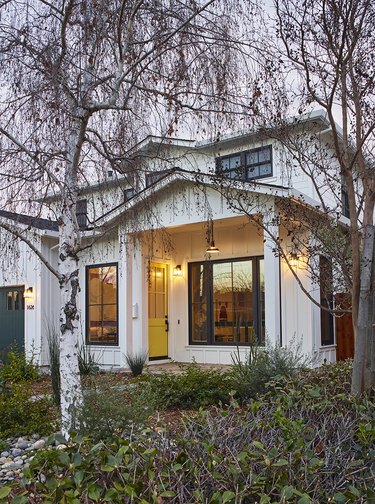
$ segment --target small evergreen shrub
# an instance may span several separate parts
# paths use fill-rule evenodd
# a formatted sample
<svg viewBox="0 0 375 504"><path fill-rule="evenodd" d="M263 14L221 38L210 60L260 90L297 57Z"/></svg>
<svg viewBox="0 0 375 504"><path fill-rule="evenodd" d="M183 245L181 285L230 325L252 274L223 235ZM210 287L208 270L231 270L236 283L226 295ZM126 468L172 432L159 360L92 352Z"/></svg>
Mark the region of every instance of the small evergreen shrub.
<svg viewBox="0 0 375 504"><path fill-rule="evenodd" d="M145 402L149 403L153 403L155 408L167 409L168 408L197 408L220 403L224 404L229 402L231 388L231 384L228 373L225 373L217 369L204 369L195 363L187 365L181 365L179 374L164 372L159 375L149 375L147 380L138 386L139 393Z"/></svg>
<svg viewBox="0 0 375 504"><path fill-rule="evenodd" d="M6 362L0 370L0 376L3 381L10 383L17 383L38 381L39 377L39 367L35 361L35 355L33 351L31 357L27 357L25 353L14 347L7 354Z"/></svg>
<svg viewBox="0 0 375 504"><path fill-rule="evenodd" d="M134 377L139 376L142 374L143 370L148 358L148 353L146 352L139 352L141 353L133 354L128 354L124 355L125 360L127 365L130 369L132 374Z"/></svg>
<svg viewBox="0 0 375 504"><path fill-rule="evenodd" d="M281 347L277 344L273 345L268 341L266 349L251 345L245 360L241 361L239 350L232 355L233 366L231 372L232 384L236 397L242 400L254 398L263 393L267 390L267 385L270 381L284 377L294 376L300 369L308 366L311 360L301 353L301 346L292 344L286 347Z"/></svg>
<svg viewBox="0 0 375 504"><path fill-rule="evenodd" d="M80 433L88 436L95 441L101 441L111 439L115 435L126 435L126 433L133 429L135 424L144 424L149 416L152 412L150 405L138 400L131 400L129 393L121 387L106 387L104 388L96 387L91 384L91 388L86 390L84 396L84 403L80 413Z"/></svg>
<svg viewBox="0 0 375 504"><path fill-rule="evenodd" d="M85 376L89 375L94 374L99 371L99 365L96 359L95 354L92 353L89 345L81 345L79 349L78 355L78 359L79 371L81 376Z"/></svg>
<svg viewBox="0 0 375 504"><path fill-rule="evenodd" d="M31 397L31 391L26 383L15 384L4 392L0 394L0 437L6 438L10 436L27 435L37 433L41 435L50 434L56 427L56 412L53 408L50 399L43 397L41 398Z"/></svg>

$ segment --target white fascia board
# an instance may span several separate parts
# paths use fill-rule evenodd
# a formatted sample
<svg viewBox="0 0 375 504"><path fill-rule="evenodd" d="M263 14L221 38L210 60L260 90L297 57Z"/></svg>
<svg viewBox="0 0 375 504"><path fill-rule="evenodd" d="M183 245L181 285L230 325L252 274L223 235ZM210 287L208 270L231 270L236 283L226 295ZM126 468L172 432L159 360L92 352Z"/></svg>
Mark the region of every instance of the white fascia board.
<svg viewBox="0 0 375 504"><path fill-rule="evenodd" d="M265 124L257 129L245 129L222 135L219 140L213 140L212 138L196 142L195 146L197 149L202 148L206 148L215 145L219 145L231 142L242 141L246 138L260 136L264 137L264 132L268 129L272 130L278 126ZM291 127L304 123L311 122L321 122L326 128L329 127L329 123L326 112L321 109L304 114L294 116L285 120L285 124ZM336 125L338 133L342 129L337 125Z"/></svg>

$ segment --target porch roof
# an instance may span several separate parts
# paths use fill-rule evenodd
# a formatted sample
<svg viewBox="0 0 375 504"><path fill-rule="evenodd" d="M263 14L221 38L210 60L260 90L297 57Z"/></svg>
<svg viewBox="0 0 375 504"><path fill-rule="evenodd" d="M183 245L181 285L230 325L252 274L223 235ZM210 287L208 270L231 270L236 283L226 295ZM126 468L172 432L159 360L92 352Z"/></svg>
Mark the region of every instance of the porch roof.
<svg viewBox="0 0 375 504"><path fill-rule="evenodd" d="M226 190L235 190L246 191L250 193L261 194L269 196L279 197L292 196L293 190L288 187L254 181L250 182L246 181L237 181L230 179L224 179L215 175L206 174L199 172L190 171L175 167L154 183L135 194L133 197L117 206L96 219L94 223L95 228L112 224L128 211L140 206L143 202L156 195L174 186L181 184L211 187L218 190L218 192Z"/></svg>

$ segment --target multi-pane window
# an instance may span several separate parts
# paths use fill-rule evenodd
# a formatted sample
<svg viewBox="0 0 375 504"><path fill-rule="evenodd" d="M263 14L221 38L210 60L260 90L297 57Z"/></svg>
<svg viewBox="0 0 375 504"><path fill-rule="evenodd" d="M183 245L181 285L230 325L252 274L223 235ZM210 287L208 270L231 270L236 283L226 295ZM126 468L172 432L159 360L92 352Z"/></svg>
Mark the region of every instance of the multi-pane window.
<svg viewBox="0 0 375 504"><path fill-rule="evenodd" d="M265 336L264 297L264 275L263 258L257 258L242 259L230 261L209 261L198 263L190 263L189 268L190 322L190 344L233 344L237 345L254 343L263 344Z"/></svg>
<svg viewBox="0 0 375 504"><path fill-rule="evenodd" d="M108 265L87 267L87 344L101 344L118 345L118 325L117 292L117 265L112 264Z"/></svg>
<svg viewBox="0 0 375 504"><path fill-rule="evenodd" d="M245 180L249 180L272 176L272 147L269 145L263 147L257 148L231 155L222 157L218 159L218 172L229 178Z"/></svg>
<svg viewBox="0 0 375 504"><path fill-rule="evenodd" d="M24 310L25 306L25 302L23 296L23 291L21 290L15 290L13 291L8 291L7 294L7 311L13 311Z"/></svg>

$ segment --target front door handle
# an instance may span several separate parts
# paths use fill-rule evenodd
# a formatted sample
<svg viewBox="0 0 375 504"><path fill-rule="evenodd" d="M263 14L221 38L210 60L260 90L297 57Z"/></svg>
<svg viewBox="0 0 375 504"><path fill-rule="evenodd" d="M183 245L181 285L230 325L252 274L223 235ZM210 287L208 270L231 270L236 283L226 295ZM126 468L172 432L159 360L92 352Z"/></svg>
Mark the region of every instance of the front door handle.
<svg viewBox="0 0 375 504"><path fill-rule="evenodd" d="M168 317L166 314L165 319L165 323L166 327L165 332L169 332L169 324Z"/></svg>

